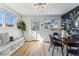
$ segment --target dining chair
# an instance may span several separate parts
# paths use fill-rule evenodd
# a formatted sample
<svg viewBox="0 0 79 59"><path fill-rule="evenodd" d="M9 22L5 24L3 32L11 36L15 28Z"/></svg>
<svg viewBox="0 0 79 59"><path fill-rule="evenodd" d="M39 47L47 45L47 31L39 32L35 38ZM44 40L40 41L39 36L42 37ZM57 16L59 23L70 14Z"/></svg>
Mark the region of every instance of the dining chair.
<svg viewBox="0 0 79 59"><path fill-rule="evenodd" d="M72 54L72 55L79 56L79 43L68 43L67 46L67 54L66 55L68 56Z"/></svg>
<svg viewBox="0 0 79 59"><path fill-rule="evenodd" d="M50 35L49 34L50 40L50 45L48 49L48 51L49 51L53 44L53 37Z"/></svg>
<svg viewBox="0 0 79 59"><path fill-rule="evenodd" d="M51 44L49 48L53 45L52 57L54 55L54 51L57 46L57 50L58 52L58 47L61 47L61 52L64 57L64 55L63 51L64 45L63 46L62 41L60 40L61 39L55 36L58 36L58 33L53 33L53 36L49 35L50 37Z"/></svg>

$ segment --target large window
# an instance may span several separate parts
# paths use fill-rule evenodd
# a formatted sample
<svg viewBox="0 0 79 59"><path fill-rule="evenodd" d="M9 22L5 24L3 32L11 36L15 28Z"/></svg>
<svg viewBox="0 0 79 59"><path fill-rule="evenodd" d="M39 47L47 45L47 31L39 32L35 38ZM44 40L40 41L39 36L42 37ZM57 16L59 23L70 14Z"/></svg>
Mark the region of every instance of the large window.
<svg viewBox="0 0 79 59"><path fill-rule="evenodd" d="M32 30L39 31L40 23L40 19L37 17L36 17L32 19L33 23L32 24Z"/></svg>
<svg viewBox="0 0 79 59"><path fill-rule="evenodd" d="M4 25L3 24L7 26L13 26L14 22L14 16L10 13L4 10L0 10L0 26Z"/></svg>
<svg viewBox="0 0 79 59"><path fill-rule="evenodd" d="M58 19L51 18L47 17L44 18L44 23L45 29L48 29L49 26L51 26L51 28L56 29L60 28L60 22L62 22Z"/></svg>
<svg viewBox="0 0 79 59"><path fill-rule="evenodd" d="M3 11L0 11L0 26L2 26L3 22Z"/></svg>
<svg viewBox="0 0 79 59"><path fill-rule="evenodd" d="M54 26L54 21L56 21L56 19L49 17L45 17L44 19L44 23L45 29L48 29L49 25L52 27L53 26L54 28L53 24ZM55 27L57 25L56 23Z"/></svg>
<svg viewBox="0 0 79 59"><path fill-rule="evenodd" d="M14 17L8 13L5 13L5 22L6 26L13 26L13 23Z"/></svg>
<svg viewBox="0 0 79 59"><path fill-rule="evenodd" d="M49 30L49 33L53 33L52 34L56 32L57 33L61 34L61 30L60 26L61 24L61 20L56 18L50 17L45 17L44 20L44 26L45 30Z"/></svg>

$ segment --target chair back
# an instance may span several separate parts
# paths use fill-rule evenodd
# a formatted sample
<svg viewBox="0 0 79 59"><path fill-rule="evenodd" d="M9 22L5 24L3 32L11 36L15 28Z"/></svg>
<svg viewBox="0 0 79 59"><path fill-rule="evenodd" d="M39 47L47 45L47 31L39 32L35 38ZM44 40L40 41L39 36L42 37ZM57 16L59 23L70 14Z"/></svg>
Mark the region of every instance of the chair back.
<svg viewBox="0 0 79 59"><path fill-rule="evenodd" d="M55 33L52 34L54 35L59 35L59 34L55 32Z"/></svg>
<svg viewBox="0 0 79 59"><path fill-rule="evenodd" d="M59 41L59 34L55 32L54 34L53 32L53 40L55 41Z"/></svg>

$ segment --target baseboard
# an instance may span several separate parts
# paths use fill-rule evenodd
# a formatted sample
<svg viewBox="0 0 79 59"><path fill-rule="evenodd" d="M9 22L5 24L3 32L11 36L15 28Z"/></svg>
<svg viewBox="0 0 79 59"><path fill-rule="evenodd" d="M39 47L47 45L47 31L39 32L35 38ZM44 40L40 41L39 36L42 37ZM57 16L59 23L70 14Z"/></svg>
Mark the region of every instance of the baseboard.
<svg viewBox="0 0 79 59"><path fill-rule="evenodd" d="M27 41L27 40L24 42L39 42L39 40L33 40Z"/></svg>
<svg viewBox="0 0 79 59"><path fill-rule="evenodd" d="M50 43L50 41L42 41L46 43Z"/></svg>
<svg viewBox="0 0 79 59"><path fill-rule="evenodd" d="M41 42L38 40L32 40L30 41L24 41L27 42ZM42 41L45 43L50 43L50 41Z"/></svg>
<svg viewBox="0 0 79 59"><path fill-rule="evenodd" d="M30 41L26 41L25 39L25 42L32 42Z"/></svg>
<svg viewBox="0 0 79 59"><path fill-rule="evenodd" d="M30 40L33 42L39 42L39 40Z"/></svg>

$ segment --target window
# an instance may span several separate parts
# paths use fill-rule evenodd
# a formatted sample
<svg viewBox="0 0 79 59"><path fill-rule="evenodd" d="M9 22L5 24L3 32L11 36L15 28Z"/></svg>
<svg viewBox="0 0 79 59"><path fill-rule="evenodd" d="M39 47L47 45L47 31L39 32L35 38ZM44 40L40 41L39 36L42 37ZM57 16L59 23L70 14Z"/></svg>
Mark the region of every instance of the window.
<svg viewBox="0 0 79 59"><path fill-rule="evenodd" d="M60 28L60 21L61 20L52 18L46 17L44 19L44 23L45 29L48 29L49 26L51 26L51 28L56 29L56 28Z"/></svg>
<svg viewBox="0 0 79 59"><path fill-rule="evenodd" d="M61 21L58 19L54 19L53 23L52 21L51 24L53 27L54 28L56 29L60 28Z"/></svg>
<svg viewBox="0 0 79 59"><path fill-rule="evenodd" d="M3 11L0 11L0 26L2 26L3 22Z"/></svg>
<svg viewBox="0 0 79 59"><path fill-rule="evenodd" d="M48 28L50 24L52 27L52 23L56 20L55 19L47 17L45 17L44 20L44 25L45 29L49 29Z"/></svg>
<svg viewBox="0 0 79 59"><path fill-rule="evenodd" d="M32 19L33 20L32 29L32 30L39 31L40 21L41 20L37 17Z"/></svg>
<svg viewBox="0 0 79 59"><path fill-rule="evenodd" d="M4 25L3 24L7 26L13 26L14 22L14 16L10 13L9 12L2 9L0 9L0 26Z"/></svg>
<svg viewBox="0 0 79 59"><path fill-rule="evenodd" d="M11 14L7 13L5 13L5 25L8 26L13 26L13 22L14 18Z"/></svg>

